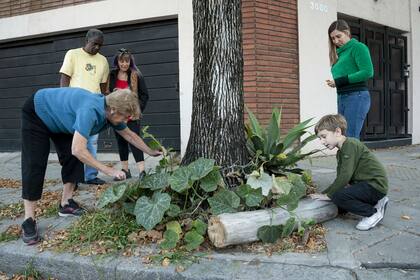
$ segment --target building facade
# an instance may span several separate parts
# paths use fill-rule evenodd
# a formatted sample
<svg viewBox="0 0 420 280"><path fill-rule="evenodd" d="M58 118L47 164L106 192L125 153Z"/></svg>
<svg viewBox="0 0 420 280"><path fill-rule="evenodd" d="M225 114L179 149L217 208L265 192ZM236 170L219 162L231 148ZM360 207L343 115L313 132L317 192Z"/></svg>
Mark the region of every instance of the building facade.
<svg viewBox="0 0 420 280"><path fill-rule="evenodd" d="M336 93L325 85L325 80L330 78L327 29L331 22L339 18L346 19L351 25L354 36L369 45L375 68L375 76L370 83L372 105L363 133L363 139L375 145L396 145L420 142L420 124L415 117L420 109L420 0L356 0L352 1L336 0L311 1L307 0L242 0L244 75L244 96L246 106L264 121L269 120L272 107L282 107L282 127L287 130L300 121L310 118L316 120L325 114L336 112ZM163 139L165 144L185 152L190 130L193 82L193 21L191 0L110 0L94 1L60 0L0 0L0 151L19 151L20 108L25 98L40 88L59 86L58 71L65 53L68 49L82 46L84 33L91 27L99 28L105 32L105 44L100 52L110 59L119 47L126 47L133 52L148 85L151 99L144 117L144 123L151 126L151 132ZM112 132L108 131L101 134L100 148L104 151L116 149Z"/></svg>

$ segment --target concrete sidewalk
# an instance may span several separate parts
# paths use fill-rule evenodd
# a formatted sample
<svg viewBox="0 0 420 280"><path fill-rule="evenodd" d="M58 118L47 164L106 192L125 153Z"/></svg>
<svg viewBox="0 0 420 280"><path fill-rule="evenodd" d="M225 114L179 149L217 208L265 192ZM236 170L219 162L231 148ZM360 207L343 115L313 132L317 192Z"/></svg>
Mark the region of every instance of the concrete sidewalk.
<svg viewBox="0 0 420 280"><path fill-rule="evenodd" d="M45 276L50 276L60 279L385 279L420 279L420 188L419 184L420 174L420 146L380 150L375 152L387 169L390 181L390 201L385 218L379 226L367 232L361 232L354 229L358 219L347 217L340 217L324 224L327 228L327 251L316 254L308 254L288 253L269 257L263 254L232 253L225 250L218 250L212 254L212 260L204 258L181 273L176 272L174 267L147 266L142 263L139 257L125 257L103 258L76 256L72 254L59 254L51 252L38 252L36 247L28 247L20 240L0 244L0 270L9 274L20 272L30 263ZM335 177L335 157L312 158L312 163L305 161L300 166L312 170L315 182L320 189L325 188ZM20 153L2 153L0 157L0 178L20 179ZM39 225L41 232L54 229L65 228L74 220L58 218L41 219ZM0 206L20 201L20 189L0 188ZM60 167L54 155L51 155L46 178L54 179L60 178ZM85 186L79 193L78 199L91 204L94 195ZM0 222L0 233L11 224L21 223L21 219L12 221L3 218ZM114 154L101 154L98 159L110 162L118 162L118 156ZM148 158L146 164L149 168L156 163L156 159ZM60 189L60 185L48 187L52 190ZM111 181L111 178L100 175L101 178ZM136 170L134 165L130 167L132 171Z"/></svg>

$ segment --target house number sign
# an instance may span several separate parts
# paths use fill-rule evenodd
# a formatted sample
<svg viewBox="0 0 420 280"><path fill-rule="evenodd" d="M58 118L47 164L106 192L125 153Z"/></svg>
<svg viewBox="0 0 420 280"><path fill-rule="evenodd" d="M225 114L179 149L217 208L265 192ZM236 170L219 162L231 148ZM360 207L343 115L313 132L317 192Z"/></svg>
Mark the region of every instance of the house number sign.
<svg viewBox="0 0 420 280"><path fill-rule="evenodd" d="M321 12L326 13L328 12L328 5L324 4L314 1L310 1L310 7L313 11L314 10Z"/></svg>

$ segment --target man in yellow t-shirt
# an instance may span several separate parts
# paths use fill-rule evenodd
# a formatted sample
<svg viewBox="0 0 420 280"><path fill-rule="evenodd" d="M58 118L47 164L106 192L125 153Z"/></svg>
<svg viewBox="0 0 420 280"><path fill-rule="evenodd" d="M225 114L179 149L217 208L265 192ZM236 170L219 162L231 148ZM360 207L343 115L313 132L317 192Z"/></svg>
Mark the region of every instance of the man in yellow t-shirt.
<svg viewBox="0 0 420 280"><path fill-rule="evenodd" d="M86 35L86 42L84 47L70 50L66 53L63 64L60 70L61 75L60 84L61 87L78 87L88 90L94 94L106 93L106 84L109 73L109 66L107 60L103 55L99 54L99 50L103 44L104 38L103 33L97 29L90 29ZM97 177L98 171L92 167L85 165L85 182L89 184L105 184L105 181ZM88 140L87 148L94 158L96 159L98 135L93 135Z"/></svg>

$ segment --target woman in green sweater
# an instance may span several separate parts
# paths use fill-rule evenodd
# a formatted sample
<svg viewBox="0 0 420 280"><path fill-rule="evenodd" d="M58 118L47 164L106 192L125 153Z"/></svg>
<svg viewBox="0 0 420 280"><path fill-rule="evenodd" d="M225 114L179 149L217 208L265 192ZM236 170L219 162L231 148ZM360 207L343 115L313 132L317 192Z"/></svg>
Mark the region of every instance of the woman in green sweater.
<svg viewBox="0 0 420 280"><path fill-rule="evenodd" d="M344 116L348 124L347 136L359 139L361 130L365 119L370 107L370 95L367 86L367 80L373 77L373 67L368 47L364 44L351 37L350 28L346 21L342 20L337 20L332 23L328 29L329 43L329 54L331 69L333 80L327 80L327 85L337 89L337 93L338 113Z"/></svg>

